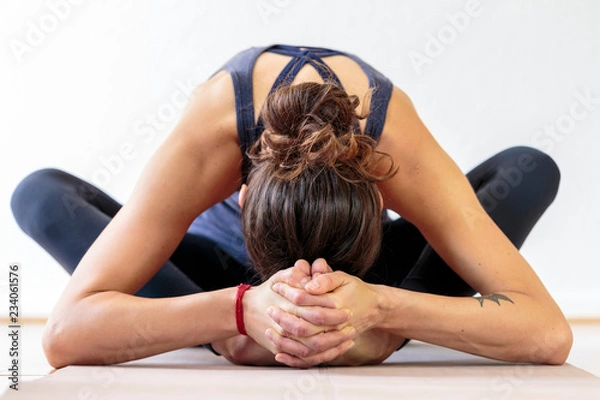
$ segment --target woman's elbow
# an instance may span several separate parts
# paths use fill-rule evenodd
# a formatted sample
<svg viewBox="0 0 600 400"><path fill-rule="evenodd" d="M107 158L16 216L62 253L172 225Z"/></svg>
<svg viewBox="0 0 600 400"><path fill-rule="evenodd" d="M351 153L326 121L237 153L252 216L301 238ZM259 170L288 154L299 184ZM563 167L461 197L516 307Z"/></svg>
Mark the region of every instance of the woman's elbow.
<svg viewBox="0 0 600 400"><path fill-rule="evenodd" d="M57 369L72 364L68 357L69 349L66 343L64 332L60 333L61 329L56 323L49 321L44 329L42 337L42 347L48 363L53 367Z"/></svg>
<svg viewBox="0 0 600 400"><path fill-rule="evenodd" d="M565 321L559 327L552 330L553 332L549 336L553 337L552 342L552 353L547 360L547 364L561 365L565 363L570 353L573 342L573 334L570 325Z"/></svg>
<svg viewBox="0 0 600 400"><path fill-rule="evenodd" d="M569 355L573 342L573 336L572 331L567 321L563 319L557 323L543 328L535 337L532 337L534 344L530 348L529 354L530 362L553 365L561 365L565 363Z"/></svg>
<svg viewBox="0 0 600 400"><path fill-rule="evenodd" d="M42 347L47 360L50 365L57 369L70 365L81 364L98 364L91 356L88 351L90 348L89 344L83 343L79 339L79 332L81 328L69 323L68 319L56 318L51 317L48 321L44 329L42 336Z"/></svg>

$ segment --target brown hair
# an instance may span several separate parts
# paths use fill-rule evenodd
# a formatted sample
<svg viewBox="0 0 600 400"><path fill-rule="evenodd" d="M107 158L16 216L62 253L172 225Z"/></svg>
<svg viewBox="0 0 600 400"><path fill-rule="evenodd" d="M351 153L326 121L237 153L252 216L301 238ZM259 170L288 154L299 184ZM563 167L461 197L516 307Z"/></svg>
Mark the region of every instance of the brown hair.
<svg viewBox="0 0 600 400"><path fill-rule="evenodd" d="M382 235L380 197L375 183L390 178L395 172L393 161L386 173L377 172L383 157L392 158L375 150L376 142L370 137L355 131L359 120L366 117L355 112L360 102L356 96L350 96L342 89L331 83L322 84L310 82L281 87L267 97L261 113L265 128L260 138L247 152L253 164L248 177L248 188L242 209L242 223L246 246L255 269L264 280L279 270L290 267L300 258L311 262L320 257L324 257L332 268L363 276L373 263L379 251Z"/></svg>

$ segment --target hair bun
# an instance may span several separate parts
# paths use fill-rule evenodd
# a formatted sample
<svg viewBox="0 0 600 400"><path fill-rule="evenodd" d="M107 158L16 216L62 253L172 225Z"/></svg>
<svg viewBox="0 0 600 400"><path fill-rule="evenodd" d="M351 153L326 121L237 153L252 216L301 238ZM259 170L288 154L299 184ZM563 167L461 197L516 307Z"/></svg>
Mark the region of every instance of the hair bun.
<svg viewBox="0 0 600 400"><path fill-rule="evenodd" d="M380 158L375 150L376 142L370 137L356 132L358 121L366 116L357 115L356 110L360 103L357 96L350 96L336 85L329 83L322 84L310 82L281 87L267 97L261 113L265 128L260 138L248 152L254 165L268 163L274 174L281 179L293 179L306 170L332 168L343 178L349 181L386 179L393 167L383 176L376 176L375 170Z"/></svg>

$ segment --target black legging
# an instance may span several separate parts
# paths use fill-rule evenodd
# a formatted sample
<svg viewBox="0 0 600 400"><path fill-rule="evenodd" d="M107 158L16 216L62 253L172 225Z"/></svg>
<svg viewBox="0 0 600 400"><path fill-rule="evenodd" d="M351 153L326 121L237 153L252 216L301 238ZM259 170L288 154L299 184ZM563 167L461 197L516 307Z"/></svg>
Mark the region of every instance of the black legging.
<svg viewBox="0 0 600 400"><path fill-rule="evenodd" d="M30 174L17 186L11 200L12 211L20 227L52 256L71 274L87 250L117 212L121 205L92 185L67 173L54 169L43 169ZM520 247L537 221L554 199L558 189L560 174L557 166L549 156L535 149L524 147L514 147L499 153L473 169L467 176L485 210L516 247ZM385 284L416 291L456 296L470 296L475 293L434 251L414 225L401 218L385 224L382 251L377 261L364 279L369 282ZM145 297L169 297L234 286L242 282L259 283L251 269L238 263L207 238L187 233L164 267L136 294Z"/></svg>

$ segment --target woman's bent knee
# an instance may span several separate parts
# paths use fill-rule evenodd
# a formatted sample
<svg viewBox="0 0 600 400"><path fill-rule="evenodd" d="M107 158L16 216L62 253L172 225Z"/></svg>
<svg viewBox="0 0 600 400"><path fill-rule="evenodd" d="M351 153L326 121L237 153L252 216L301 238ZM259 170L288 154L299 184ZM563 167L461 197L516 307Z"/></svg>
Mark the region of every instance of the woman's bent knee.
<svg viewBox="0 0 600 400"><path fill-rule="evenodd" d="M59 192L60 182L65 182L72 176L67 173L54 168L49 168L36 171L25 177L16 187L11 197L11 209L14 217L17 223L24 232L31 236L36 234L40 227L47 220L58 211L57 207L60 201L60 194Z"/></svg>
<svg viewBox="0 0 600 400"><path fill-rule="evenodd" d="M539 185L540 189L545 193L549 203L553 201L557 194L559 189L561 175L559 167L552 157L542 151L532 148L527 148L526 156L534 169L535 179Z"/></svg>
<svg viewBox="0 0 600 400"><path fill-rule="evenodd" d="M505 151L511 154L511 166L500 170L510 182L519 184L522 182L533 189L546 199L548 206L554 199L558 191L561 176L559 168L555 161L547 154L537 149L524 146L510 148Z"/></svg>

